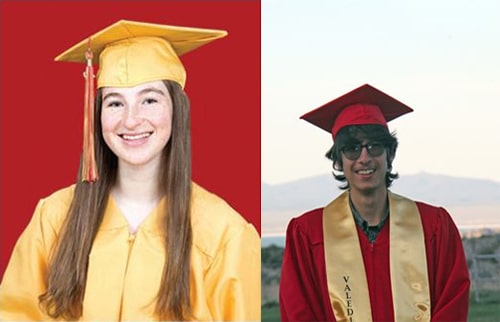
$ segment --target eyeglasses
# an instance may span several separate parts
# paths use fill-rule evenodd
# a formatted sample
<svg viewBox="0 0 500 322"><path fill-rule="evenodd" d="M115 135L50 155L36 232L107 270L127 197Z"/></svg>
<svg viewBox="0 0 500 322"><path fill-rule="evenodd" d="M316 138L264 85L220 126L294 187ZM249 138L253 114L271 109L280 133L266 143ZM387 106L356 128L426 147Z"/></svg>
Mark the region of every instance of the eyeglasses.
<svg viewBox="0 0 500 322"><path fill-rule="evenodd" d="M373 157L377 157L383 154L385 150L385 145L381 143L370 143L366 144L358 144L348 145L342 148L341 150L346 158L352 161L357 160L360 156L363 148L366 148L369 155Z"/></svg>

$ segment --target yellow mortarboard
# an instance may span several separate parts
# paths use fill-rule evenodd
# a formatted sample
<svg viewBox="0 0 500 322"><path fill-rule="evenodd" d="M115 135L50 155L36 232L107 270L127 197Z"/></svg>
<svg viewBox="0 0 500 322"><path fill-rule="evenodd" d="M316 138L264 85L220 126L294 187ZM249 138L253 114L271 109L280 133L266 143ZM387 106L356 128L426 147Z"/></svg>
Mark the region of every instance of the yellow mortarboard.
<svg viewBox="0 0 500 322"><path fill-rule="evenodd" d="M184 88L187 73L178 57L182 55L212 41L227 35L227 31L221 30L196 28L175 26L120 20L83 40L61 54L54 59L58 61L86 63L86 53L89 48L92 52L94 64L99 64L99 71L97 77L97 84L99 88L104 86L121 87L134 86L144 82L165 79L177 81Z"/></svg>
<svg viewBox="0 0 500 322"><path fill-rule="evenodd" d="M93 131L94 113L93 105L94 95L93 64L99 64L99 70L97 76L97 87L128 87L151 81L164 80L172 80L184 87L186 80L186 70L178 57L212 41L226 36L227 32L223 30L195 28L147 23L134 21L120 20L83 40L56 57L56 61L87 63L85 75L86 80L84 136L82 180L92 182L98 179L94 153Z"/></svg>

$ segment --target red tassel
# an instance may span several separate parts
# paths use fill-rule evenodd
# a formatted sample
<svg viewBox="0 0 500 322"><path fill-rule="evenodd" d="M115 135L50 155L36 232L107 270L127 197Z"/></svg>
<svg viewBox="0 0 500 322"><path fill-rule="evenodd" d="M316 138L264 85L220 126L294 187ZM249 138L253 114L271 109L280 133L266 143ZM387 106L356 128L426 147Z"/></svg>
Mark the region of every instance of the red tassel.
<svg viewBox="0 0 500 322"><path fill-rule="evenodd" d="M85 73L84 71L85 85L85 94L84 117L84 139L83 148L82 181L95 182L98 178L98 172L95 158L94 139L94 97L95 93L94 78L94 72L92 64L93 54L89 46L85 55L87 63Z"/></svg>

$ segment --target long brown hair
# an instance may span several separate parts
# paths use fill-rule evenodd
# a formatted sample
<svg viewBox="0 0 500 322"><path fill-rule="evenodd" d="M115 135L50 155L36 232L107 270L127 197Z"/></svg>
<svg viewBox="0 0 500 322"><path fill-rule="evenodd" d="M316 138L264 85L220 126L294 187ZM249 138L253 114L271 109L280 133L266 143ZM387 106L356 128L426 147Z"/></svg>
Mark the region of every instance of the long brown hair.
<svg viewBox="0 0 500 322"><path fill-rule="evenodd" d="M157 297L156 312L161 319L185 320L191 318L190 287L190 260L192 237L190 214L191 180L191 146L189 100L179 84L172 81L164 81L172 98L173 105L172 134L163 151L159 182L159 188L168 201L163 227L165 234L165 264L163 270L162 280ZM40 302L51 318L78 319L83 313L83 301L87 279L88 260L92 245L103 218L109 194L117 176L117 158L104 142L100 121L96 121L94 130L96 160L101 178L95 183L81 182L81 165L72 201L66 218L63 224L57 246L50 260L47 281L47 291L39 297ZM96 120L100 120L102 97L100 89L96 96Z"/></svg>

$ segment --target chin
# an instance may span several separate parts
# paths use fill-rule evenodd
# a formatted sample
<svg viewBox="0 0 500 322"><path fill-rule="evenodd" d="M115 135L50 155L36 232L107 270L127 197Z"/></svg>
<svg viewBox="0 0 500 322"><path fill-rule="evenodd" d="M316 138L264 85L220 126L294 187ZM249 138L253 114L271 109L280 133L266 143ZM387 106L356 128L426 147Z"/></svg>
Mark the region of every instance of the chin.
<svg viewBox="0 0 500 322"><path fill-rule="evenodd" d="M359 185L353 186L352 188L362 193L363 194L371 194L381 189L386 189L385 184L361 184Z"/></svg>
<svg viewBox="0 0 500 322"><path fill-rule="evenodd" d="M152 158L119 158L120 161L128 166L137 167L143 166L148 164L154 159Z"/></svg>

